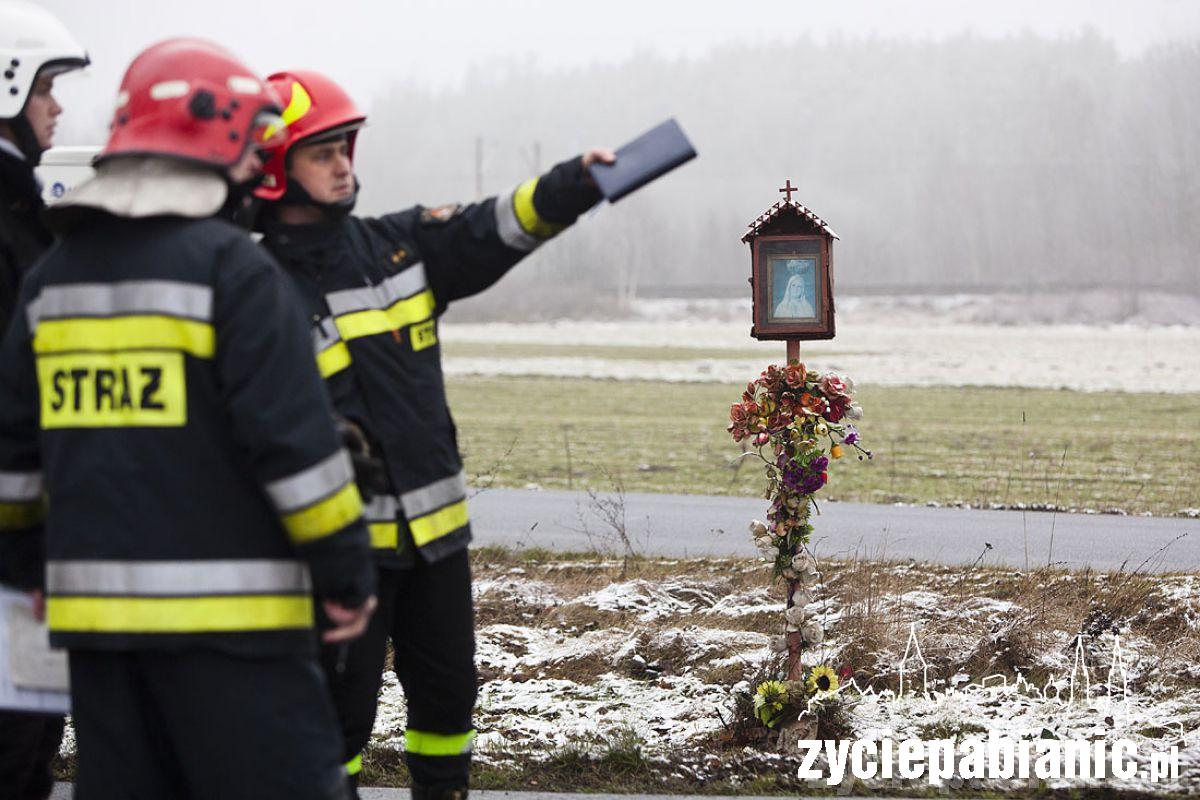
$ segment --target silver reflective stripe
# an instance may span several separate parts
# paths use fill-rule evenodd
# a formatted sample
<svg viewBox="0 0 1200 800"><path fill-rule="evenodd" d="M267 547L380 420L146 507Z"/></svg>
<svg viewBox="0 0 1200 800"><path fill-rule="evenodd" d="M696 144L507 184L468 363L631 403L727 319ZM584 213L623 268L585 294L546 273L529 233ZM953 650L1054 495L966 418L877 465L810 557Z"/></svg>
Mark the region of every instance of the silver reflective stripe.
<svg viewBox="0 0 1200 800"><path fill-rule="evenodd" d="M85 283L45 287L27 307L29 327L32 332L42 319L78 316L101 317L128 314L159 314L182 317L202 321L210 321L212 317L213 293L210 286L180 282L151 280L108 283Z"/></svg>
<svg viewBox="0 0 1200 800"><path fill-rule="evenodd" d="M302 562L289 560L89 561L51 561L47 563L47 587L50 594L67 595L161 596L180 596L238 594L300 593L311 591L311 584L308 569Z"/></svg>
<svg viewBox="0 0 1200 800"><path fill-rule="evenodd" d="M389 495L374 496L371 501L364 506L363 518L369 522L395 521L399 507L399 501L397 497Z"/></svg>
<svg viewBox="0 0 1200 800"><path fill-rule="evenodd" d="M43 491L43 474L39 471L18 472L12 471L0 471L0 500L12 502L26 502L40 499Z"/></svg>
<svg viewBox="0 0 1200 800"><path fill-rule="evenodd" d="M423 263L417 262L399 273L386 279L380 286L381 295L386 307L399 300L410 297L427 288L427 281Z"/></svg>
<svg viewBox="0 0 1200 800"><path fill-rule="evenodd" d="M400 495L406 518L411 519L422 516L452 503L465 499L466 495L465 473L461 472L456 475L437 481L426 486Z"/></svg>
<svg viewBox="0 0 1200 800"><path fill-rule="evenodd" d="M526 252L530 252L538 247L543 241L523 230L514 208L514 191L497 198L495 204L496 223L499 237L509 247Z"/></svg>
<svg viewBox="0 0 1200 800"><path fill-rule="evenodd" d="M380 284L336 291L326 295L326 301L332 313L337 316L364 310L384 310L397 301L412 296L428 287L423 264L419 261L385 280Z"/></svg>
<svg viewBox="0 0 1200 800"><path fill-rule="evenodd" d="M341 341L341 337L334 322L332 317L325 317L316 324L313 329L313 339L314 351L318 354Z"/></svg>
<svg viewBox="0 0 1200 800"><path fill-rule="evenodd" d="M326 300L332 313L337 316L363 310L378 309L382 307L375 286L366 286L360 288L341 290L327 294Z"/></svg>
<svg viewBox="0 0 1200 800"><path fill-rule="evenodd" d="M265 488L280 513L287 513L309 506L341 489L354 478L352 463L348 454L344 449L339 449L336 453L313 466L290 477L275 481Z"/></svg>

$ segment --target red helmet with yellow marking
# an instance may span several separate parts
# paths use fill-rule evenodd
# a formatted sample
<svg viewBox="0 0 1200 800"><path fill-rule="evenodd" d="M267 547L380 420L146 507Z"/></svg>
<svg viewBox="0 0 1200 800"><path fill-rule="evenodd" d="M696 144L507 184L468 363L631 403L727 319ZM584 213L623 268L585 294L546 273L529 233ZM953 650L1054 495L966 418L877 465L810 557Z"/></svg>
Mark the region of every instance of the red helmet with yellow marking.
<svg viewBox="0 0 1200 800"><path fill-rule="evenodd" d="M284 143L279 115L280 100L274 91L229 51L207 40L179 38L156 43L137 56L128 68L122 81L108 141L97 162L120 156L164 155L190 160L225 168L236 163L251 146L265 152Z"/></svg>
<svg viewBox="0 0 1200 800"><path fill-rule="evenodd" d="M287 162L289 150L299 143L346 135L351 159L358 129L365 125L366 117L346 92L336 83L322 74L307 70L293 70L274 73L267 78L268 84L277 92L284 102L283 120L286 125L286 143L275 151L265 166L266 174L261 185L254 193L259 199L274 201L281 199L287 190Z"/></svg>

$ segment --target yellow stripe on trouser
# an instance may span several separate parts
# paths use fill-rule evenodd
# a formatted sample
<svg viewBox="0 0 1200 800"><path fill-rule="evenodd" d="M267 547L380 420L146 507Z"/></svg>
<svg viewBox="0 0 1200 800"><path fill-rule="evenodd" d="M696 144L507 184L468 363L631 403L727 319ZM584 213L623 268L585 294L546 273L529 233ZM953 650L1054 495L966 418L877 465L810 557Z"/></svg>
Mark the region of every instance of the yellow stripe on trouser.
<svg viewBox="0 0 1200 800"><path fill-rule="evenodd" d="M307 595L232 595L200 597L116 597L52 596L47 599L47 620L50 631L92 633L198 633L310 628L313 624L312 598Z"/></svg>
<svg viewBox="0 0 1200 800"><path fill-rule="evenodd" d="M362 754L360 753L345 763L344 766L345 771L348 776L357 775L362 769Z"/></svg>
<svg viewBox="0 0 1200 800"><path fill-rule="evenodd" d="M360 517L362 512L362 502L355 483L349 483L335 494L307 508L283 516L283 523L293 541L297 543L305 543L337 532Z"/></svg>
<svg viewBox="0 0 1200 800"><path fill-rule="evenodd" d="M351 363L350 353L344 342L338 342L316 355L316 359L320 374L323 378L327 378L349 367Z"/></svg>
<svg viewBox="0 0 1200 800"><path fill-rule="evenodd" d="M525 182L516 189L513 195L513 201L514 211L523 230L532 235L542 239L547 239L556 235L563 230L566 226L562 224L551 223L541 218L537 212L533 202L533 196L539 179L534 178Z"/></svg>
<svg viewBox="0 0 1200 800"><path fill-rule="evenodd" d="M398 545L398 525L394 522L382 522L380 523L369 523L368 527L371 549L395 549Z"/></svg>
<svg viewBox="0 0 1200 800"><path fill-rule="evenodd" d="M473 730L457 734L444 734L408 729L405 735L407 753L430 756L452 756L470 753L476 731Z"/></svg>
<svg viewBox="0 0 1200 800"><path fill-rule="evenodd" d="M354 312L336 317L335 322L342 340L347 340L397 330L411 324L425 321L432 316L435 306L434 296L430 290L426 290L416 295L399 301L385 310L374 309Z"/></svg>
<svg viewBox="0 0 1200 800"><path fill-rule="evenodd" d="M73 351L104 351L142 349L158 349L181 350L197 357L211 358L215 351L215 336L213 327L207 323L159 315L131 315L112 318L74 318L43 321L38 324L33 341L33 350L39 354Z"/></svg>
<svg viewBox="0 0 1200 800"><path fill-rule="evenodd" d="M33 527L41 521L44 515L44 503L40 500L13 503L9 502L0 502L0 531L21 530Z"/></svg>
<svg viewBox="0 0 1200 800"><path fill-rule="evenodd" d="M463 500L424 516L409 520L409 526L416 546L421 547L436 539L448 534L468 524L467 502Z"/></svg>

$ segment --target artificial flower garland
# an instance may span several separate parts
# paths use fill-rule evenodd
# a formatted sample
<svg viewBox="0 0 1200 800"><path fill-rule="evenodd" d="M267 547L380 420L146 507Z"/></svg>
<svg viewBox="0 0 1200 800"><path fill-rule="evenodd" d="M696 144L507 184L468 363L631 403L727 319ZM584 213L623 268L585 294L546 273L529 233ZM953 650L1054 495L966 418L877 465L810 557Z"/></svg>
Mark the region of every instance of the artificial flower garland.
<svg viewBox="0 0 1200 800"><path fill-rule="evenodd" d="M819 621L806 615L806 607L813 601L809 592L821 580L816 561L807 548L812 532L810 513L816 507L815 494L827 484L829 462L843 457L848 447L856 452L860 461L873 455L861 447L859 434L852 422L862 419L862 409L853 401L854 382L847 377L810 371L803 363L792 361L783 367L772 365L748 385L741 402L731 405L729 432L737 442L752 441L755 454L764 462L768 483L765 498L771 501L766 522L754 520L749 527L758 549L773 563L773 577L786 580L785 635L775 640L775 649L788 652L787 681L764 681L755 689L754 706L757 718L771 728L786 716L788 709L799 705L805 694L815 698L831 696L839 689L837 675L829 665L815 666L805 675L801 659L803 648L821 644L825 635Z"/></svg>

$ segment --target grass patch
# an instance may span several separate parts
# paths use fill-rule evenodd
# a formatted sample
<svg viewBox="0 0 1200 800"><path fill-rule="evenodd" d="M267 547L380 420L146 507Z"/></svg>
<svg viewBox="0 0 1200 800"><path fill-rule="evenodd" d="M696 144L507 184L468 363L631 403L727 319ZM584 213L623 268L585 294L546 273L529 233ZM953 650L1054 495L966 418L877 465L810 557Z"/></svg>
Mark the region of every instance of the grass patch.
<svg viewBox="0 0 1200 800"><path fill-rule="evenodd" d="M1200 506L1200 404L1191 396L1096 393L1030 389L866 387L858 394L867 414L860 428L877 457L868 463L836 462L826 499L877 503L1024 504L1169 515ZM574 379L456 377L446 381L468 469L476 485L610 490L614 478L628 491L758 496L764 483L761 467L753 457L738 459L743 450L724 431L730 404L739 397L738 386Z"/></svg>

